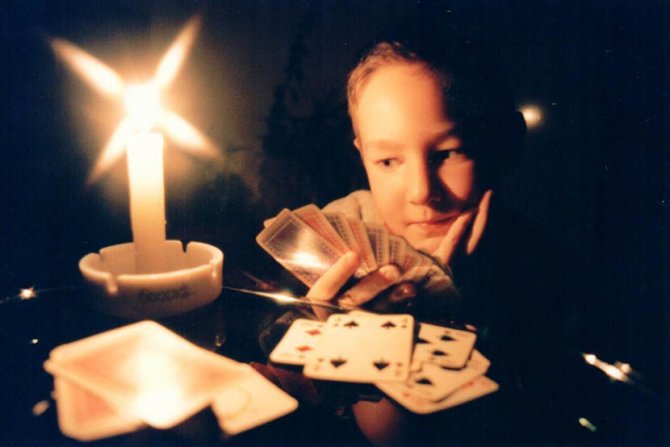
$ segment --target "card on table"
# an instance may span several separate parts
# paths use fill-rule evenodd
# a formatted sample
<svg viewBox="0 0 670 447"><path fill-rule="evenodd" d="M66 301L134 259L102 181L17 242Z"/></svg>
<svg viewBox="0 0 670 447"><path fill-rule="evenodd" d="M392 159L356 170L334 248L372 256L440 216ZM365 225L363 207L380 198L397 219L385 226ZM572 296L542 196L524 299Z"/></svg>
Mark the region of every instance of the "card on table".
<svg viewBox="0 0 670 447"><path fill-rule="evenodd" d="M292 397L266 379L252 368L245 365L247 370L243 376L216 393L212 405L212 410L216 414L220 427L229 435L234 435L271 421L294 411L298 406L298 402Z"/></svg>
<svg viewBox="0 0 670 447"><path fill-rule="evenodd" d="M412 359L412 370L417 370L421 368L422 364L426 362L433 363L446 368L459 369L464 367L474 347L477 336L473 332L424 323L421 323Z"/></svg>
<svg viewBox="0 0 670 447"><path fill-rule="evenodd" d="M129 415L157 428L169 428L181 422L210 404L213 391L240 376L243 370L239 363L196 346L154 322L143 321L54 348L44 368L59 379L63 379L100 398Z"/></svg>
<svg viewBox="0 0 670 447"><path fill-rule="evenodd" d="M412 347L414 320L412 316L403 314L393 315L358 314L335 314L330 316L314 352L308 357L303 371L305 376L317 379L340 381L369 383L381 380L396 381L403 381L408 377Z"/></svg>
<svg viewBox="0 0 670 447"><path fill-rule="evenodd" d="M54 385L59 427L64 435L83 442L91 441L132 432L137 430L145 425L143 421L131 415L97 395L63 378L55 377Z"/></svg>
<svg viewBox="0 0 670 447"><path fill-rule="evenodd" d="M306 360L307 356L313 352L318 341L322 335L325 322L305 319L296 319L291 325L283 337L271 353L269 357L272 362L279 363L297 365L304 365Z"/></svg>
<svg viewBox="0 0 670 447"><path fill-rule="evenodd" d="M259 233L256 239L259 245L269 253L276 260L310 288L344 253L320 235L289 210L282 210L271 224Z"/></svg>
<svg viewBox="0 0 670 447"><path fill-rule="evenodd" d="M469 382L463 385L443 399L438 401L433 401L424 398L405 390L397 393L391 397L397 402L410 411L419 414L428 414L448 409L476 399L499 390L498 384L486 376L482 375L475 378Z"/></svg>
<svg viewBox="0 0 670 447"><path fill-rule="evenodd" d="M411 395L434 401L441 400L458 388L477 377L485 374L491 362L474 349L471 359L463 370L454 370L446 369L431 363L425 363L420 371L412 372L409 377L404 383L392 382L375 382L376 386L385 393L401 403L404 396Z"/></svg>

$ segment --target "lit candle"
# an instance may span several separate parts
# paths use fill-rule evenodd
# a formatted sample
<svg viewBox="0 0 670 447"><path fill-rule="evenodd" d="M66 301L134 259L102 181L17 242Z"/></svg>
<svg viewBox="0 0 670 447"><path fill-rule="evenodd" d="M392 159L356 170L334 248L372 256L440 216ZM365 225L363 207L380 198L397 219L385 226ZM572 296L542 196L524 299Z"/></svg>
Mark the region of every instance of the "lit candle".
<svg viewBox="0 0 670 447"><path fill-rule="evenodd" d="M155 83L151 82L144 85L126 87L125 101L128 114L127 119L134 129L128 139L127 148L127 158L131 224L135 254L135 271L140 274L165 272L165 249L166 233L165 200L163 166L163 136L151 130L161 118L161 109L159 91Z"/></svg>
<svg viewBox="0 0 670 447"><path fill-rule="evenodd" d="M153 132L139 132L130 137L127 150L127 157L130 205L130 217L135 251L136 273L154 273L165 271L165 258L164 251L166 236L165 201L164 192L163 159L163 138L160 134Z"/></svg>

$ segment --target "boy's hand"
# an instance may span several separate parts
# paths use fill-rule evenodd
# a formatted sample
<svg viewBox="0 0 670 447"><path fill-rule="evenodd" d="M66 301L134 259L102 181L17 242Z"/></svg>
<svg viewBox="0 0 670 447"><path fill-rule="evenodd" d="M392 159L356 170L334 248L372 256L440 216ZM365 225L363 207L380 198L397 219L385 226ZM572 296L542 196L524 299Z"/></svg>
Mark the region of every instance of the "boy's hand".
<svg viewBox="0 0 670 447"><path fill-rule="evenodd" d="M433 256L440 260L443 264L448 265L459 247L463 246L466 255L472 254L475 250L483 234L487 222L491 198L492 194L492 190L487 190L483 195L477 208L469 210L457 217L433 254Z"/></svg>
<svg viewBox="0 0 670 447"><path fill-rule="evenodd" d="M339 300L337 304L347 307L356 307L361 306L375 299L374 304L374 310L386 310L391 307L399 305L414 296L414 288L404 283L396 286L387 294L381 297L377 297L396 282L400 276L400 270L395 265L386 265L366 276L345 293ZM334 299L339 291L356 271L360 264L360 258L355 252L349 252L342 256L312 287L307 294L307 298L313 301L330 301ZM324 308L313 307L317 317L322 320L326 319L329 314Z"/></svg>

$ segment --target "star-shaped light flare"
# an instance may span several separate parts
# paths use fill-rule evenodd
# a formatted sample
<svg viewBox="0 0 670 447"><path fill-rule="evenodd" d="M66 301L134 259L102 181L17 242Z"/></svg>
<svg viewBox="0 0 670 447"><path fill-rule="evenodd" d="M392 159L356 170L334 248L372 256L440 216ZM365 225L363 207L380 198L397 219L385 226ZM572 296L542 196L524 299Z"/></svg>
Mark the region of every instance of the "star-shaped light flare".
<svg viewBox="0 0 670 447"><path fill-rule="evenodd" d="M174 112L162 109L160 102L160 93L168 88L174 79L191 49L200 27L200 17L195 17L188 22L160 60L154 78L144 84L138 85L127 84L115 71L81 48L63 39L53 38L50 42L53 52L92 88L110 99L124 101L128 114L119 124L107 142L89 178L89 184L99 179L124 152L130 134L138 130L147 130L154 127L158 128L180 147L198 156L217 158L219 154L214 143L186 120Z"/></svg>

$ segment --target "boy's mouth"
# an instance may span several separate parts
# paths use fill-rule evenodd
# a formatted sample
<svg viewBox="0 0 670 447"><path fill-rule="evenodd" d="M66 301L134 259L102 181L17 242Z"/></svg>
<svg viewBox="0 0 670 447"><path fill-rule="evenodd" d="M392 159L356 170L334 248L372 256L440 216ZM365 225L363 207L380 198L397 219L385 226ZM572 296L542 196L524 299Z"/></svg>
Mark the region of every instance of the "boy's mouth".
<svg viewBox="0 0 670 447"><path fill-rule="evenodd" d="M414 227L428 232L443 228L447 225L450 225L453 221L458 215L459 214L447 216L422 220L412 221L408 222L407 227Z"/></svg>

